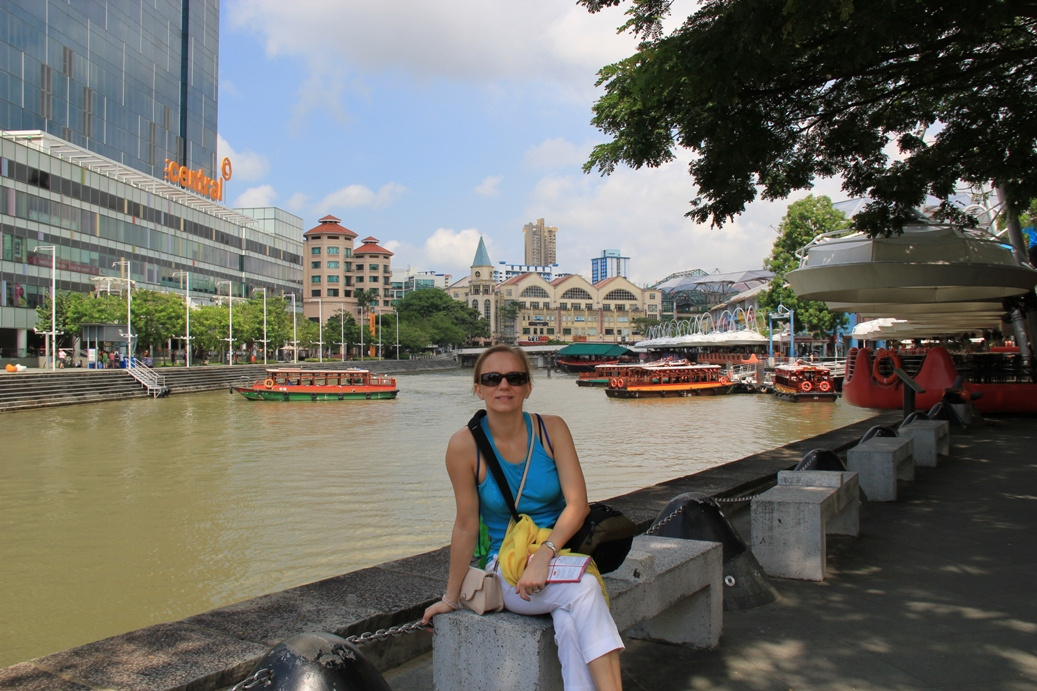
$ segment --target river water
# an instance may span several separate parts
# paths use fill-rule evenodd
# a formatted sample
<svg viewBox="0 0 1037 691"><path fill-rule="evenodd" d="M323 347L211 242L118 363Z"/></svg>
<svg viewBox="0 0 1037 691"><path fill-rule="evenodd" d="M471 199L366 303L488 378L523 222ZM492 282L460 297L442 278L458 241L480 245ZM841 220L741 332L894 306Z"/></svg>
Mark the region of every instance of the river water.
<svg viewBox="0 0 1037 691"><path fill-rule="evenodd" d="M401 393L397 400L286 404L248 401L221 391L17 412L0 416L0 667L156 623L174 620L250 598L439 547L448 543L454 503L442 459L448 437L467 421L479 402L471 393L470 370L398 376ZM845 404L790 404L762 395L645 400L613 400L600 389L576 387L574 376L539 371L526 410L564 415L571 428L584 466L590 499L605 499L864 419L871 413Z"/></svg>

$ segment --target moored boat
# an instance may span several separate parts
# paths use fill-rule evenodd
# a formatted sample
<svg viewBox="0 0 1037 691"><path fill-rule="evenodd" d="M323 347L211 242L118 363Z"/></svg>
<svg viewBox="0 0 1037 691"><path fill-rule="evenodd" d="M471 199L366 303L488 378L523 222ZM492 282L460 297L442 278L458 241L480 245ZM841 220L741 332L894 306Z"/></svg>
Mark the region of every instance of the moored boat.
<svg viewBox="0 0 1037 691"><path fill-rule="evenodd" d="M682 365L689 364L686 359L666 358L652 362L639 364L633 363L617 363L596 365L593 372L578 372L577 385L583 387L607 387L613 379L624 377L632 367L656 366L661 364Z"/></svg>
<svg viewBox="0 0 1037 691"><path fill-rule="evenodd" d="M829 368L798 362L793 364L780 365L774 368L773 390L776 397L780 399L793 402L806 401L819 401L834 402L838 397Z"/></svg>
<svg viewBox="0 0 1037 691"><path fill-rule="evenodd" d="M629 367L622 375L611 379L605 391L607 396L615 398L648 398L726 394L732 390L732 383L718 365L665 364L649 364Z"/></svg>
<svg viewBox="0 0 1037 691"><path fill-rule="evenodd" d="M969 400L980 414L1037 414L1037 384L1028 379L1017 348L954 356L941 345L929 349L873 350L867 348L851 349L847 357L846 378L843 385L843 395L849 404L860 407L884 409L899 409L904 405L903 384L893 370L899 368L913 378L923 391L915 394L916 409L926 410L942 400L949 394L952 399Z"/></svg>
<svg viewBox="0 0 1037 691"><path fill-rule="evenodd" d="M394 399L398 393L395 378L383 375L374 375L368 370L353 368L342 370L311 370L291 368L267 369L266 378L247 385L233 387L248 400L283 401L328 401Z"/></svg>

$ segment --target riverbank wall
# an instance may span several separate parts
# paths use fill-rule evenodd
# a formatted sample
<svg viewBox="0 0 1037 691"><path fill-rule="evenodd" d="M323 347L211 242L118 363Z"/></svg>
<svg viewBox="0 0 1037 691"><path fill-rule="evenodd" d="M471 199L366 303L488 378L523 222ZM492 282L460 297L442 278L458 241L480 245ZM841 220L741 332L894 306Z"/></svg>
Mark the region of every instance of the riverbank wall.
<svg viewBox="0 0 1037 691"><path fill-rule="evenodd" d="M0 413L54 406L143 398L149 395L147 389L123 369L94 369L68 368L55 370L28 370L21 372L0 371ZM357 367L381 374L405 374L456 369L460 366L451 358L430 358L410 360L330 361L322 363L277 363L227 366L161 367L154 371L164 379L170 395L205 391L226 390L233 386L264 379L267 368L300 366L309 369L340 369L344 367Z"/></svg>
<svg viewBox="0 0 1037 691"><path fill-rule="evenodd" d="M448 572L448 549L442 548L227 606L177 621L152 626L0 669L0 690L33 690L131 689L203 691L226 689L245 678L268 649L296 633L322 631L349 637L418 621L424 609L442 595ZM674 496L691 492L723 499L753 495L774 484L776 472L794 467L808 451L822 448L842 452L856 443L869 428L877 424L890 425L899 421L899 412L885 412L865 421L613 498L601 498L622 511L645 530ZM392 670L430 651L432 634L423 631L380 640L364 645L363 652L383 671ZM407 521L420 521L422 516L405 516L398 525L386 526L386 532L406 530Z"/></svg>

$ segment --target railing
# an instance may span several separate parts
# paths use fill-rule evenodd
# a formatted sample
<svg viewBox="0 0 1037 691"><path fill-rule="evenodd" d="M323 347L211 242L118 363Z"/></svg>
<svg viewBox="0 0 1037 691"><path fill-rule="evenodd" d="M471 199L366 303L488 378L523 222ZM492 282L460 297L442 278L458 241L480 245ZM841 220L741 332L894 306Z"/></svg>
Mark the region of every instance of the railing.
<svg viewBox="0 0 1037 691"><path fill-rule="evenodd" d="M126 371L147 389L149 395L157 398L165 395L169 393L169 389L165 382L165 377L159 374L154 370L135 360L132 367L127 367Z"/></svg>

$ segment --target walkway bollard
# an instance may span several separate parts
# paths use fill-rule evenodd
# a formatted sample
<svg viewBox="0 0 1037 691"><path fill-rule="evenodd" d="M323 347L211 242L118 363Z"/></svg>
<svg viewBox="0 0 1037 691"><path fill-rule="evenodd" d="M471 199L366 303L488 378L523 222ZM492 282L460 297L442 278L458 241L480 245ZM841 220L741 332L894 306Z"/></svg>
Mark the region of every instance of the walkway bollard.
<svg viewBox="0 0 1037 691"><path fill-rule="evenodd" d="M847 470L846 466L842 459L833 451L828 449L815 449L806 453L798 464L795 466L794 471L816 470L825 471L836 471L841 472Z"/></svg>
<svg viewBox="0 0 1037 691"><path fill-rule="evenodd" d="M777 599L778 593L751 551L715 502L704 495L688 493L679 495L669 502L646 533L666 537L716 542L723 546L724 611L748 609L771 603Z"/></svg>
<svg viewBox="0 0 1037 691"><path fill-rule="evenodd" d="M234 686L232 691L244 691L248 689L262 689L272 691L391 691L391 688L375 667L354 645L343 638L328 632L298 634L277 645L258 662L251 675Z"/></svg>

